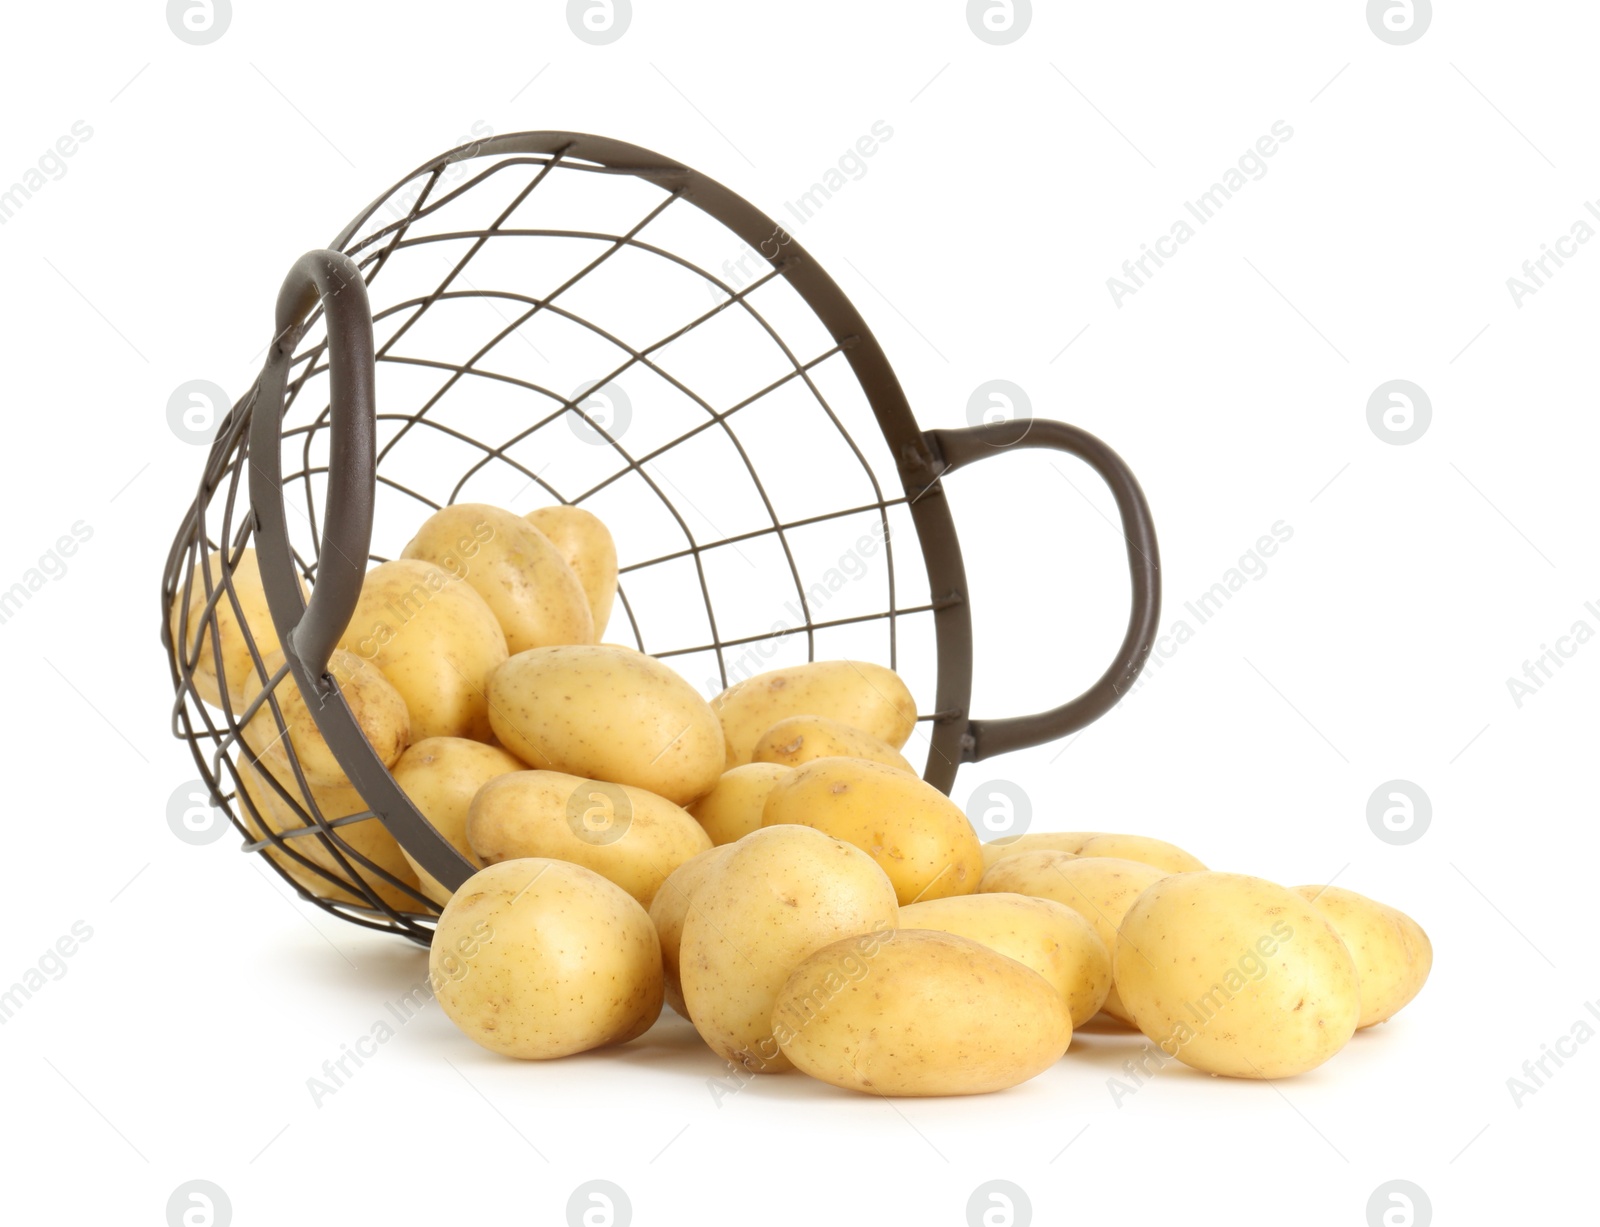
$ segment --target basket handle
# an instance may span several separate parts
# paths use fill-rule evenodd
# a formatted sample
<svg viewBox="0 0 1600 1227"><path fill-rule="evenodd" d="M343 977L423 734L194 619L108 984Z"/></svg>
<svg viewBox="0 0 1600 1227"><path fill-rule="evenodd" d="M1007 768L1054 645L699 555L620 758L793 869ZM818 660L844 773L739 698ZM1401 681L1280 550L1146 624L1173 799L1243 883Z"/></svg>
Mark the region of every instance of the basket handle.
<svg viewBox="0 0 1600 1227"><path fill-rule="evenodd" d="M1132 595L1129 623L1115 658L1095 683L1077 697L1050 710L1023 716L970 721L962 743L962 761L973 762L1058 739L1083 728L1107 712L1125 694L1142 669L1156 637L1160 608L1159 553L1150 510L1136 478L1121 457L1097 437L1076 427L1049 419L989 422L967 428L929 431L926 436L937 458L941 459L940 477L958 468L1015 448L1046 448L1071 454L1087 463L1109 487L1116 502L1126 543Z"/></svg>
<svg viewBox="0 0 1600 1227"><path fill-rule="evenodd" d="M277 300L275 336L254 392L248 455L257 558L271 615L288 665L320 731L365 803L423 869L449 889L458 888L475 868L427 822L396 782L367 739L327 669L331 657L354 614L362 588L370 547L376 495L376 410L373 324L365 281L355 263L338 251L318 250L300 257L287 276ZM309 602L303 598L287 529L282 474L282 417L289 370L307 318L320 302L325 316L330 372L330 404L328 480L317 574Z"/></svg>

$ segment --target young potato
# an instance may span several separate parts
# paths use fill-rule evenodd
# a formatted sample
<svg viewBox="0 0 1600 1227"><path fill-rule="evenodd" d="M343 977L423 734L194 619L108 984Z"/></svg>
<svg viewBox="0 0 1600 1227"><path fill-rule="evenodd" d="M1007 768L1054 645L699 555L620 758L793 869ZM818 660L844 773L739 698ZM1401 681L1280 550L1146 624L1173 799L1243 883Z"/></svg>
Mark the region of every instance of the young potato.
<svg viewBox="0 0 1600 1227"><path fill-rule="evenodd" d="M1081 857L1107 857L1138 861L1172 873L1204 870L1206 866L1184 850L1164 841L1144 836L1093 832L1037 832L995 841L984 845L985 869L1002 859L1030 851L1050 850L1066 852Z"/></svg>
<svg viewBox="0 0 1600 1227"><path fill-rule="evenodd" d="M402 558L433 562L455 577L459 576L482 596L502 626L510 653L563 644L592 644L595 640L594 621L582 585L555 547L538 529L514 513L483 504L452 504L428 518L402 552Z"/></svg>
<svg viewBox="0 0 1600 1227"><path fill-rule="evenodd" d="M1335 928L1312 903L1282 886L1255 877L1206 871L1167 876L1142 893L1123 917L1113 963L1116 988L1140 1029L1169 1056L1210 1074L1274 1080L1303 1072L1322 1064L1350 1040L1361 1012L1356 965Z"/></svg>
<svg viewBox="0 0 1600 1227"><path fill-rule="evenodd" d="M395 911L427 914L423 901L363 865L358 856L413 890L419 888L418 877L392 835L377 817L336 826L337 836L356 856L340 851L344 865L320 835L293 836L284 842L301 858L342 881L361 880ZM242 794L236 809L253 840L266 840L268 831L282 835L312 827L294 807L310 812L311 804L286 768L272 768L272 777L294 803L279 794L264 773L242 754L237 760ZM264 853L285 870L298 887L314 897L371 907L370 899L340 885L274 846ZM327 788L312 786L311 797L325 821L331 823L369 809L359 793L349 787Z"/></svg>
<svg viewBox="0 0 1600 1227"><path fill-rule="evenodd" d="M861 850L807 827L783 826L758 830L737 843L707 874L684 921L679 949L679 973L688 1015L707 1044L728 1061L756 1073L778 1073L791 1067L773 1034L773 1008L779 992L793 969L811 952L842 937L894 929L897 917L896 894L882 870Z"/></svg>
<svg viewBox="0 0 1600 1227"><path fill-rule="evenodd" d="M661 662L641 653L598 645L547 647L513 655L490 679L490 722L502 745L531 766L631 785L683 806L710 792L722 775L724 751L721 729L714 713L689 684Z"/></svg>
<svg viewBox="0 0 1600 1227"><path fill-rule="evenodd" d="M1034 970L968 938L936 931L903 930L842 939L811 954L794 970L777 996L771 1024L786 1057L805 1073L836 1086L886 1096L933 1096L986 1093L1018 1085L1055 1064L1070 1045L1072 1025L1066 1004L1053 986Z"/></svg>
<svg viewBox="0 0 1600 1227"><path fill-rule="evenodd" d="M600 519L584 509L569 505L556 505L529 512L524 518L548 538L580 581L592 614L595 639L603 635L610 618L616 593L618 573L616 548L611 534Z"/></svg>
<svg viewBox="0 0 1600 1227"><path fill-rule="evenodd" d="M727 738L727 768L750 763L758 739L777 722L793 715L823 716L854 727L898 749L906 744L917 721L915 703L905 684L892 670L872 663L852 661L825 661L784 668L757 675L729 687L712 701Z"/></svg>
<svg viewBox="0 0 1600 1227"><path fill-rule="evenodd" d="M443 1011L469 1038L492 1051L520 1059L547 1059L626 1042L646 1032L659 1015L663 998L661 954L655 929L641 906L619 887L580 865L531 857L489 866L470 878L442 910L430 949L430 976Z"/></svg>
<svg viewBox="0 0 1600 1227"><path fill-rule="evenodd" d="M282 736L269 701L264 701L244 729L244 740L257 756L293 779L289 753L290 745L308 784L325 787L348 787L350 782L320 730L292 674L286 672L273 691L286 731ZM409 713L399 691L376 669L366 668L357 656L335 649L328 663L328 671L370 744L387 767L394 764L410 740ZM264 660L269 678L286 664L281 649ZM261 679L249 677L243 698L247 707L262 690Z"/></svg>
<svg viewBox="0 0 1600 1227"><path fill-rule="evenodd" d="M730 844L761 827L763 807L774 784L790 772L790 768L771 763L750 763L724 772L711 791L688 807L689 811L701 824L716 845Z"/></svg>
<svg viewBox="0 0 1600 1227"><path fill-rule="evenodd" d="M483 865L468 843L466 830L469 807L478 790L492 778L526 769L524 764L505 751L469 739L454 737L433 737L418 741L405 751L391 769L397 783L432 826L478 869ZM453 893L426 872L402 849L425 894L437 904L446 903Z"/></svg>
<svg viewBox="0 0 1600 1227"><path fill-rule="evenodd" d="M903 930L936 930L971 939L1038 972L1063 996L1074 1029L1093 1017L1102 1007L1112 987L1111 955L1091 924L1077 912L1053 900L1012 893L990 893L930 900L901 907L898 926Z"/></svg>
<svg viewBox="0 0 1600 1227"><path fill-rule="evenodd" d="M490 735L487 702L488 680L493 671L509 657L505 636L488 604L464 580L429 562L402 559L381 564L366 574L357 607L338 645L378 668L406 701L414 740L444 737L486 740Z"/></svg>
<svg viewBox="0 0 1600 1227"><path fill-rule="evenodd" d="M732 845L721 845L699 853L677 867L665 880L650 905L649 915L656 928L661 945L667 1004L682 1017L689 1017L682 990L679 968L679 959L683 926L695 895L711 872L731 850Z"/></svg>
<svg viewBox="0 0 1600 1227"><path fill-rule="evenodd" d="M917 774L909 761L887 742L846 724L820 716L801 715L789 717L776 723L759 738L752 752L752 763L772 763L794 768L823 757L849 757L863 759L894 767L911 774Z"/></svg>
<svg viewBox="0 0 1600 1227"><path fill-rule="evenodd" d="M206 702L219 709L223 706L218 678L219 660L233 712L242 711L245 683L256 671L248 640L253 640L258 654L264 659L281 647L266 600L255 549L243 549L231 573L232 598L227 591L218 592L227 555L219 551L209 554L202 573L198 567L189 579L189 596L185 605L182 587L175 596L170 616L172 637L181 660L194 659L192 678L195 689ZM215 641L209 624L202 624L206 604L215 595ZM303 581L299 581L303 597L307 591Z"/></svg>
<svg viewBox="0 0 1600 1227"><path fill-rule="evenodd" d="M1299 886L1290 889L1313 904L1330 921L1352 955L1357 971L1361 1007L1357 1030L1388 1020L1420 993L1432 967L1432 945L1422 927L1405 913L1352 891L1332 886Z"/></svg>
<svg viewBox="0 0 1600 1227"><path fill-rule="evenodd" d="M1017 893L1050 899L1073 909L1091 924L1105 948L1115 956L1118 928L1126 911L1145 889L1167 876L1163 871L1143 863L1113 858L1079 858L1067 853L1040 850L1003 859L985 873L977 888L980 893ZM1131 1026L1137 1024L1120 999L1116 977L1102 1007L1107 1014Z"/></svg>
<svg viewBox="0 0 1600 1227"><path fill-rule="evenodd" d="M1009 836L983 844L982 848L985 871L1001 860L1027 852L1044 851L1054 851L1075 856L1082 845L1098 833L1088 832L1029 832L1016 836Z"/></svg>
<svg viewBox="0 0 1600 1227"><path fill-rule="evenodd" d="M883 764L848 758L826 758L807 763L773 785L763 811L763 825L797 824L816 828L867 852L887 874L901 904L972 893L982 875L981 846L964 812L939 791L915 776Z"/></svg>
<svg viewBox="0 0 1600 1227"><path fill-rule="evenodd" d="M466 824L468 843L485 864L531 857L554 857L586 866L620 886L647 908L668 874L695 855L712 847L710 838L685 810L645 790L553 771L524 770L498 776L485 783L471 801Z"/></svg>

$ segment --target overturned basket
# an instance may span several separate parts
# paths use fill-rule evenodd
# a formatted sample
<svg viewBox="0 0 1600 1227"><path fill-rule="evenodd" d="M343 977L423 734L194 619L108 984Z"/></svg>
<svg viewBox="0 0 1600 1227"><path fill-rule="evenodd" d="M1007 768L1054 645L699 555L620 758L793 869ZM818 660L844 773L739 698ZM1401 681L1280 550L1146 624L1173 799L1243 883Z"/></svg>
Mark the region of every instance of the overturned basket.
<svg viewBox="0 0 1600 1227"><path fill-rule="evenodd" d="M263 374L223 421L165 567L161 618L176 691L174 734L188 742L215 805L302 895L350 921L428 942L437 906L373 858L352 830L379 820L419 865L452 889L472 868L406 799L325 673L330 654L351 618L375 542L398 547L426 514L453 501L583 504L617 532L621 583L609 638L669 660L709 693L759 671L826 656L872 659L900 671L919 700L928 782L948 792L958 765L1061 737L1102 716L1135 679L1152 642L1160 606L1157 548L1146 502L1132 474L1110 448L1079 429L1049 420L995 421L961 429L921 431L879 343L837 285L781 226L720 184L644 149L599 137L540 131L496 137L434 158L373 203L324 250L303 256L284 283ZM956 468L1008 448L1050 448L1079 456L1108 483L1120 511L1133 584L1126 637L1103 675L1079 697L1047 712L1005 719L969 719L973 640L961 550L940 480ZM365 810L325 816L290 749L291 780L264 773L240 733L285 675L292 675ZM243 632L263 696L242 709L223 686L204 703L194 675L202 652L221 654L219 619ZM249 631L233 569L252 547L286 666L270 677Z"/></svg>

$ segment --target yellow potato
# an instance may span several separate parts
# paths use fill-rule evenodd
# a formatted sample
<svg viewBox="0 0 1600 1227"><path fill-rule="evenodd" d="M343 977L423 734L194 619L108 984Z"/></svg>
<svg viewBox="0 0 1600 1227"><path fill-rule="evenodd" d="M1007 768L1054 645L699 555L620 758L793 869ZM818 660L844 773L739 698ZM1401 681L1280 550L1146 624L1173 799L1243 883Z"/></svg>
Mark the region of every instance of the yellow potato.
<svg viewBox="0 0 1600 1227"><path fill-rule="evenodd" d="M1053 900L1012 893L991 893L931 900L900 908L899 928L935 930L971 939L1040 973L1063 997L1076 1028L1100 1011L1112 987L1111 956L1091 924L1077 912Z"/></svg>
<svg viewBox="0 0 1600 1227"><path fill-rule="evenodd" d="M679 1016L690 1017L683 996L679 969L679 959L683 924L692 905L693 898L711 872L731 850L732 845L721 845L699 853L677 867L665 880L650 904L649 915L656 928L662 951L666 1002Z"/></svg>
<svg viewBox="0 0 1600 1227"><path fill-rule="evenodd" d="M616 883L647 908L665 879L676 868L713 844L688 812L654 794L628 786L596 781L561 772L522 770L486 781L471 802L466 826L469 845L485 864L532 857L554 857L585 866Z"/></svg>
<svg viewBox="0 0 1600 1227"><path fill-rule="evenodd" d="M328 787L349 787L349 779L317 726L312 713L293 676L286 672L272 691L284 724L281 732L269 701L264 701L244 729L244 740L257 755L291 779L290 746L309 785ZM394 764L409 742L409 715L403 698L379 670L364 667L358 656L336 649L328 661L328 671L370 744L387 767ZM247 707L263 689L259 677L248 678L243 699ZM264 660L269 678L286 663L280 649Z"/></svg>
<svg viewBox="0 0 1600 1227"><path fill-rule="evenodd" d="M1216 871L1170 875L1145 890L1123 917L1113 964L1116 986L1141 1031L1168 1055L1205 1072L1236 1077L1274 1079L1301 1073L1323 1063L1350 1040L1361 1012L1356 966L1337 930L1315 906L1293 891L1258 878Z"/></svg>
<svg viewBox="0 0 1600 1227"><path fill-rule="evenodd" d="M490 717L493 730L503 746L530 765L635 786L684 806L711 791L722 774L724 749L716 716L691 686L664 664L642 653L596 645L541 648L512 656L490 679Z"/></svg>
<svg viewBox="0 0 1600 1227"><path fill-rule="evenodd" d="M1357 969L1361 1007L1357 1030L1386 1021L1418 995L1428 976L1432 966L1432 945L1422 927L1405 913L1352 891L1332 886L1301 886L1292 888L1295 893L1313 903L1333 925L1353 957Z"/></svg>
<svg viewBox="0 0 1600 1227"><path fill-rule="evenodd" d="M790 768L770 763L750 763L725 772L711 791L688 807L689 811L704 827L715 845L730 844L761 827L763 807L774 784L790 772Z"/></svg>
<svg viewBox="0 0 1600 1227"><path fill-rule="evenodd" d="M369 810L358 792L349 787L312 787L310 802L286 768L272 768L272 777L293 802L280 795L263 772L242 755L237 759L242 793L237 809L253 840L266 840L268 831L286 836L285 845L311 866L273 846L264 853L283 868L296 885L312 896L372 908L368 898L337 883L358 880L368 885L389 906L399 912L429 914L424 902L371 870L359 857L415 891L419 878L388 830L377 817L339 825L334 829L343 845L336 855L322 834L295 835L291 832L316 828L299 811L310 813L312 800L327 824Z"/></svg>
<svg viewBox="0 0 1600 1227"><path fill-rule="evenodd" d="M782 826L756 831L733 846L702 882L683 924L679 956L681 985L689 1016L707 1044L728 1061L752 1072L777 1073L791 1066L772 1034L773 1008L780 989L795 967L814 950L843 937L894 929L898 911L893 888L879 867L861 850L806 827Z"/></svg>
<svg viewBox="0 0 1600 1227"><path fill-rule="evenodd" d="M937 789L913 775L882 764L847 758L828 758L807 763L773 785L763 812L763 825L796 824L813 827L865 851L881 866L893 884L901 904L972 893L982 875L982 848L964 812Z"/></svg>
<svg viewBox="0 0 1600 1227"><path fill-rule="evenodd" d="M591 644L595 639L593 618L582 585L551 542L529 522L511 512L483 504L453 504L430 516L402 552L402 558L426 560L461 578L481 595L501 624L510 653L563 644Z"/></svg>
<svg viewBox="0 0 1600 1227"><path fill-rule="evenodd" d="M392 768L393 777L427 821L477 868L483 867L467 840L466 827L469 807L478 790L491 779L526 767L506 751L463 738L435 737L418 741L406 750ZM424 892L435 902L443 905L452 893L425 871L406 853Z"/></svg>
<svg viewBox="0 0 1600 1227"><path fill-rule="evenodd" d="M461 579L428 562L402 559L381 564L366 574L357 607L338 645L378 668L406 701L414 741L437 737L459 737L485 741L490 735L487 702L488 677L509 657L505 637L496 618L481 596Z"/></svg>
<svg viewBox="0 0 1600 1227"><path fill-rule="evenodd" d="M618 887L580 865L532 857L489 866L470 878L442 910L430 950L429 973L443 1011L467 1036L491 1051L522 1059L549 1059L630 1040L644 1033L659 1015L663 998L661 955L655 928L639 904Z"/></svg>
<svg viewBox="0 0 1600 1227"><path fill-rule="evenodd" d="M775 763L787 767L797 767L820 757L852 757L881 763L915 775L915 769L894 747L880 739L853 727L825 717L804 715L789 717L773 725L757 742L752 753L752 763Z"/></svg>
<svg viewBox="0 0 1600 1227"><path fill-rule="evenodd" d="M223 707L218 679L218 661L226 681L232 711L242 711L245 682L256 672L246 631L262 659L277 651L281 645L269 611L254 549L243 549L231 573L232 598L227 591L217 592L222 581L224 554L214 551L207 558L203 573L197 568L189 579L190 589L186 606L181 586L175 596L170 616L172 636L180 660L194 660L192 676L195 689L205 701L219 708ZM214 595L215 641L210 622L202 623L206 605ZM306 595L306 585L300 581L302 595Z"/></svg>
<svg viewBox="0 0 1600 1227"><path fill-rule="evenodd" d="M811 715L836 720L884 741L896 749L904 746L916 724L916 704L904 683L892 670L868 662L824 661L770 671L732 685L712 701L727 738L727 768L749 763L757 741L776 723L790 716Z"/></svg>
<svg viewBox="0 0 1600 1227"><path fill-rule="evenodd" d="M1078 848L1097 833L1085 832L1029 832L1021 835L1005 837L986 843L982 847L985 872L1000 860L1027 852L1044 851L1053 851L1076 856Z"/></svg>
<svg viewBox="0 0 1600 1227"><path fill-rule="evenodd" d="M1146 888L1168 875L1148 864L1112 858L1078 858L1069 853L1039 850L1003 859L984 874L977 890L982 893L1013 892L1053 900L1075 910L1089 922L1108 951L1115 957L1118 928L1125 912ZM1115 979L1102 1008L1107 1014L1130 1025L1136 1025L1120 999Z"/></svg>
<svg viewBox="0 0 1600 1227"><path fill-rule="evenodd" d="M984 844L985 869L1002 859L1030 851L1053 850L1084 857L1108 857L1142 862L1172 873L1203 870L1207 866L1181 848L1161 840L1135 835L1088 832L1033 832Z"/></svg>
<svg viewBox="0 0 1600 1227"><path fill-rule="evenodd" d="M972 940L944 932L903 930L842 939L813 953L796 968L778 994L771 1024L786 1057L799 1069L834 1086L886 1096L933 1096L986 1093L1017 1085L1053 1066L1070 1045L1072 1025L1066 1004L1053 986L1035 971Z"/></svg>
<svg viewBox="0 0 1600 1227"><path fill-rule="evenodd" d="M617 555L612 535L601 520L588 511L568 504L539 508L523 517L548 538L580 581L591 611L595 638L603 634L610 619L617 588Z"/></svg>

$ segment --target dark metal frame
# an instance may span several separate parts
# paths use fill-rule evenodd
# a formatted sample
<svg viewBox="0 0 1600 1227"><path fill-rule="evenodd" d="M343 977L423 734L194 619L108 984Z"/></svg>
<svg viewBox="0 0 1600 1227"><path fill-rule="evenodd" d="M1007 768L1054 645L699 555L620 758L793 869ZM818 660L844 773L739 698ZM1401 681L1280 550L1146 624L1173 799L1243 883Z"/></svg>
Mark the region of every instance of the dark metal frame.
<svg viewBox="0 0 1600 1227"><path fill-rule="evenodd" d="M542 309L567 315L553 300L619 246L629 243L694 269L729 296L716 310L739 305L766 327L805 380L841 431L850 438L808 376L809 366L842 352L863 390L898 466L904 496L878 500L842 514L905 505L917 531L932 595L929 606L897 610L891 578L889 619L892 666L895 616L929 611L936 627L938 679L924 779L948 793L958 765L1065 736L1104 714L1132 685L1154 640L1161 601L1158 550L1147 504L1133 474L1110 447L1075 427L1048 420L992 423L963 429L921 431L888 360L864 320L828 274L771 217L704 175L636 146L589 135L543 132L505 135L454 150L420 167L357 216L326 251L310 252L294 265L278 301L275 336L260 379L222 424L195 503L172 548L163 585L163 634L177 690L174 730L187 741L220 806L230 752L249 755L238 735L261 701L242 714L226 711L220 729L192 695L194 658L206 634L218 643L212 612L224 597L238 607L226 566L217 582L195 562L211 547L201 529L207 504L225 488L224 524L232 523L239 465L248 457L251 508L226 543L235 550L252 534L273 621L294 681L312 702L316 723L364 801L422 867L447 886L460 885L472 868L421 816L377 757L326 672L329 656L355 609L367 560L382 456L376 442L375 351L367 286L419 217L510 165L538 166L524 197L554 168L634 176L659 186L668 197L627 235L578 235L614 241L614 246L544 300L529 300L525 318ZM1083 694L1051 710L1019 718L969 719L973 645L966 579L956 529L941 483L950 472L1012 448L1047 448L1078 456L1111 487L1126 539L1133 598L1126 634L1109 667ZM330 377L330 404L319 421L330 432L327 497L315 566L294 557L285 518L282 415L322 360ZM741 291L636 236L651 219L679 198L703 211L768 260L772 270ZM826 329L835 346L819 358L801 362L747 300L750 293L775 275L785 277ZM345 918L426 941L432 906L421 895L417 915L395 911L357 878L324 877L367 898L370 908L314 900ZM293 846L297 838L317 838L338 857L355 856L312 804L303 831L273 832L246 847L273 848L319 872ZM406 217L358 241L354 238L395 191L419 179L424 185ZM209 600L198 629L182 617L175 642L166 615L197 581L205 584ZM434 196L447 166L472 158L500 160L464 185ZM453 272L430 298L399 304L379 316L413 308L412 321L441 297L486 295L487 291L452 291ZM711 316L714 310L643 351L601 332L629 354L624 370ZM739 446L727 419L746 403L719 411L683 387L709 414L701 429L723 428ZM529 233L497 229L514 204L489 229L450 235L478 240ZM320 316L327 337L295 356L307 330ZM564 411L589 417L572 399L535 387ZM489 459L503 459L513 440L495 447L473 441ZM316 581L309 603L301 595L298 578L315 570ZM634 473L646 462L610 440ZM693 556L723 543L694 544L682 554ZM312 473L308 434L304 465L297 479ZM713 639L716 652L745 641ZM818 628L806 609L808 646ZM784 525L773 512L773 529L783 543ZM715 615L700 572L714 637ZM435 364L465 376L468 365ZM387 876L362 861L367 878ZM423 421L426 404L401 430Z"/></svg>

